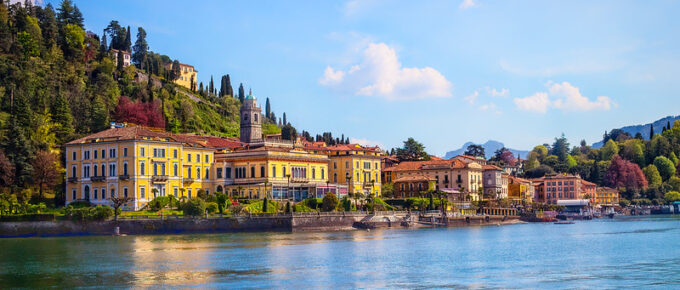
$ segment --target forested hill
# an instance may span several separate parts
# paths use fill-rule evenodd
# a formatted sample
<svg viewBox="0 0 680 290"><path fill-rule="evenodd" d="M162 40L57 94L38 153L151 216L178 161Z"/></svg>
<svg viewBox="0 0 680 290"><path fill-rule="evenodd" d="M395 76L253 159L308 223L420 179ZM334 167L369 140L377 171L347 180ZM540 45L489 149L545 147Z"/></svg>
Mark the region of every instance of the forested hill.
<svg viewBox="0 0 680 290"><path fill-rule="evenodd" d="M188 132L224 136L238 136L239 99L225 93L233 91L227 75L219 94L211 79L210 84L193 91L174 85L173 80L179 76L178 61L149 50L144 29L140 27L133 45L129 25L126 29L117 21L111 21L101 35L88 31L83 25L83 14L68 0L62 2L56 10L49 4L43 7L26 4L0 4L0 114L1 136L4 140L10 133L26 139L31 151L52 148L75 138L107 128L110 122L123 121L163 128L175 132ZM131 51L133 65L123 66L122 53L114 56L116 51ZM271 119L265 127L266 132L275 133L280 131ZM241 84L240 93L243 99L243 88Z"/></svg>
<svg viewBox="0 0 680 290"><path fill-rule="evenodd" d="M657 132L662 132L666 127L666 129L672 126L672 125L676 120L680 120L680 115L676 116L668 116L647 124L641 125L633 125L611 130L609 134L616 133L617 131L624 132L631 136L635 136L639 133L645 140L649 140L651 137L650 133ZM592 148L600 148L604 145L604 141L600 141L593 144Z"/></svg>

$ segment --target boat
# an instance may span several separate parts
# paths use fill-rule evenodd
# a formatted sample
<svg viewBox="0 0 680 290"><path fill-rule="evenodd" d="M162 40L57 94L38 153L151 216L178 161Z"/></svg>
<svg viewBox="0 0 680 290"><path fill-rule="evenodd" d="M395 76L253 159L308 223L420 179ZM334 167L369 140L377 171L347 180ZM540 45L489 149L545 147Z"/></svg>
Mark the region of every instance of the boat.
<svg viewBox="0 0 680 290"><path fill-rule="evenodd" d="M554 224L574 224L574 222L572 221L557 221L559 222L554 222Z"/></svg>

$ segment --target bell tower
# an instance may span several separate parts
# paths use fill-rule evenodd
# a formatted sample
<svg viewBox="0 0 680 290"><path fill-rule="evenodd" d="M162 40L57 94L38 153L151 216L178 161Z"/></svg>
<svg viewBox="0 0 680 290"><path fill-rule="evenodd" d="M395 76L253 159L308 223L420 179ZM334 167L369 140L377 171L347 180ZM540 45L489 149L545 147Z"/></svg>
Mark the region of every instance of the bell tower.
<svg viewBox="0 0 680 290"><path fill-rule="evenodd" d="M252 94L252 90L250 90L243 103L240 109L240 141L245 143L251 146L261 144L263 143L262 132L262 122L261 109L257 106L255 97Z"/></svg>

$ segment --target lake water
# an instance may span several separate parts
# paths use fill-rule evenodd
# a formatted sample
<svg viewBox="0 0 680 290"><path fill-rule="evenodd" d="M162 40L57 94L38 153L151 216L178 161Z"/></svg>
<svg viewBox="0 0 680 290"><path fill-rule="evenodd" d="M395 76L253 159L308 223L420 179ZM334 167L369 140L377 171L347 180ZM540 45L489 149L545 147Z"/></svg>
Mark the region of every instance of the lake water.
<svg viewBox="0 0 680 290"><path fill-rule="evenodd" d="M150 287L183 288L336 288L498 288L651 288L680 289L680 216L659 216L655 217L627 217L577 222L571 225L529 224L460 228L406 229L318 233L252 233L106 237L75 237L0 239L0 288L17 287L88 287L111 288Z"/></svg>

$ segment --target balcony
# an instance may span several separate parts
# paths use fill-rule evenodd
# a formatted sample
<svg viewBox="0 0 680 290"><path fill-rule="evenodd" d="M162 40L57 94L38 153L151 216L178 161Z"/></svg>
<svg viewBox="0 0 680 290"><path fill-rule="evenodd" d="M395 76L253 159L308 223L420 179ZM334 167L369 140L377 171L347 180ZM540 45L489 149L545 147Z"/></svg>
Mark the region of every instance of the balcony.
<svg viewBox="0 0 680 290"><path fill-rule="evenodd" d="M67 177L67 182L72 183L76 183L78 182L78 178L76 177L69 177L68 179Z"/></svg>
<svg viewBox="0 0 680 290"><path fill-rule="evenodd" d="M101 182L106 180L106 177L104 176L94 176L90 177L90 179L92 182Z"/></svg>
<svg viewBox="0 0 680 290"><path fill-rule="evenodd" d="M130 178L131 177L127 174L122 174L124 175L119 175L119 180L129 180Z"/></svg>
<svg viewBox="0 0 680 290"><path fill-rule="evenodd" d="M189 184L194 182L194 179L192 178L183 178L183 183L189 183Z"/></svg>
<svg viewBox="0 0 680 290"><path fill-rule="evenodd" d="M166 175L153 175L152 178L152 182L164 182L168 181L168 176Z"/></svg>
<svg viewBox="0 0 680 290"><path fill-rule="evenodd" d="M309 181L309 179L308 178L298 177L291 177L290 180L291 183L308 183Z"/></svg>

